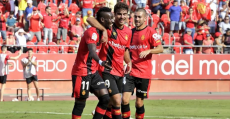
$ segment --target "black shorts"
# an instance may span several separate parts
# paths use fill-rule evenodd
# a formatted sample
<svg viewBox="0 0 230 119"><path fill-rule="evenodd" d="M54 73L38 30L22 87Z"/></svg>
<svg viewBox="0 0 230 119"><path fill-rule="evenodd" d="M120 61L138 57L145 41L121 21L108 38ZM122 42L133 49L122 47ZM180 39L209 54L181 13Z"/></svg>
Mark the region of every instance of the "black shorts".
<svg viewBox="0 0 230 119"><path fill-rule="evenodd" d="M150 79L146 79L134 77L129 75L126 75L125 79L124 77L123 89L124 87L123 92L134 92L135 87L136 89L136 96L140 98L148 98L150 86L151 85L151 81Z"/></svg>
<svg viewBox="0 0 230 119"><path fill-rule="evenodd" d="M102 75L105 82L105 84L108 90L110 96L112 96L119 93L122 93L123 81L123 77L116 76L108 73L104 73L103 71Z"/></svg>
<svg viewBox="0 0 230 119"><path fill-rule="evenodd" d="M203 40L195 40L195 45L203 45Z"/></svg>
<svg viewBox="0 0 230 119"><path fill-rule="evenodd" d="M7 79L7 75L3 75L5 76L0 76L0 83L5 84Z"/></svg>
<svg viewBox="0 0 230 119"><path fill-rule="evenodd" d="M72 85L73 89L72 93L72 97L83 99L85 99L89 97L89 92L93 93L96 90L106 89L105 84L103 80L97 71L96 73L85 76L80 76L72 75Z"/></svg>
<svg viewBox="0 0 230 119"><path fill-rule="evenodd" d="M26 78L26 83L29 84L33 81L38 81L37 75L33 75L35 76L31 76L30 78Z"/></svg>

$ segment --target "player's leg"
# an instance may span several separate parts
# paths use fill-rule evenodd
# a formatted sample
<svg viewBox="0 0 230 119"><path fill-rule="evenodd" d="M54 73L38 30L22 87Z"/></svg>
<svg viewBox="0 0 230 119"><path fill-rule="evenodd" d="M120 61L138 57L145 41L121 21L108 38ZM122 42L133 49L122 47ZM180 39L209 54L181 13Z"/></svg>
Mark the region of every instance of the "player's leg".
<svg viewBox="0 0 230 119"><path fill-rule="evenodd" d="M37 76L33 76L33 80L34 86L36 90L37 97L37 101L40 101L39 95L40 96L38 84L38 81Z"/></svg>
<svg viewBox="0 0 230 119"><path fill-rule="evenodd" d="M31 95L31 86L32 86L31 82L32 82L31 78L26 78L27 88L28 100L30 100L32 96Z"/></svg>
<svg viewBox="0 0 230 119"><path fill-rule="evenodd" d="M130 110L130 106L129 104L130 98L132 94L132 93L134 90L135 86L134 82L134 78L128 75L127 74L125 78L124 76L123 82L123 86L122 101L121 108L122 114L122 118L125 119L129 119L131 114Z"/></svg>
<svg viewBox="0 0 230 119"><path fill-rule="evenodd" d="M0 81L1 87L0 98L0 102L4 101L3 100L3 96L6 82L7 75L3 75L5 76L0 76Z"/></svg>
<svg viewBox="0 0 230 119"><path fill-rule="evenodd" d="M92 92L98 97L99 103L97 105L93 119L101 119L105 114L107 107L109 103L110 99L107 89L103 80L97 71L96 73L92 75L91 89L91 93Z"/></svg>
<svg viewBox="0 0 230 119"><path fill-rule="evenodd" d="M145 112L144 103L144 98L148 98L150 86L151 84L151 80L147 79L143 79L139 78L139 79L135 81L136 89L136 104L135 102L136 110L136 119L143 119L144 117Z"/></svg>
<svg viewBox="0 0 230 119"><path fill-rule="evenodd" d="M80 76L72 75L72 82L73 90L72 97L75 97L75 102L72 112L72 119L81 119L81 116L86 104L86 99L88 98L89 94L90 85L91 81L90 78L92 77L88 76L82 77Z"/></svg>
<svg viewBox="0 0 230 119"><path fill-rule="evenodd" d="M121 78L121 81L116 81L120 79L119 78L108 73L103 73L103 78L105 81L106 86L108 89L108 91L109 93L112 106L111 107L112 118L115 119L121 119L121 113L120 109L121 101L121 97L120 93L121 93L122 84L123 80ZM107 118L103 118L106 119L110 119L108 116ZM121 86L119 89L118 86ZM120 84L117 83L122 83ZM107 111L109 111L108 109ZM105 116L107 116L106 114Z"/></svg>

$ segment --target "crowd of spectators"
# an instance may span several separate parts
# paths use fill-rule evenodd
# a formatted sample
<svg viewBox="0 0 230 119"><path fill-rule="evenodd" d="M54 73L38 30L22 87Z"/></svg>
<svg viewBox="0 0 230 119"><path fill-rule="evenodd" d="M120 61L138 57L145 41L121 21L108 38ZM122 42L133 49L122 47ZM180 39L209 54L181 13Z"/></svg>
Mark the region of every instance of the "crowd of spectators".
<svg viewBox="0 0 230 119"><path fill-rule="evenodd" d="M163 45L187 45L184 47L174 47L173 51L177 53L193 54L194 53L204 54L223 53L230 53L230 48L227 47L230 45L230 30L229 15L230 11L229 6L229 1L225 0L156 0L9 0L0 4L0 22L1 44L6 44L8 47L8 51L13 53L21 49L25 52L27 51L28 45L68 45L75 45L68 48L59 47L59 50L55 52L65 52L76 53L82 36L85 30L91 27L87 22L87 17L95 17L95 14L99 8L104 6L112 8L118 2L126 2L130 7L130 11L127 17L126 25L130 28L135 28L134 17L134 12L136 8L145 8L149 15L146 24L147 24L154 28L162 39ZM201 9L205 12L211 11L211 18L198 18L194 12L198 9ZM207 5L199 8L195 7L197 2L201 2ZM49 48L44 52L51 52ZM43 49L38 48L35 52ZM220 46L218 47L213 47L213 45Z"/></svg>

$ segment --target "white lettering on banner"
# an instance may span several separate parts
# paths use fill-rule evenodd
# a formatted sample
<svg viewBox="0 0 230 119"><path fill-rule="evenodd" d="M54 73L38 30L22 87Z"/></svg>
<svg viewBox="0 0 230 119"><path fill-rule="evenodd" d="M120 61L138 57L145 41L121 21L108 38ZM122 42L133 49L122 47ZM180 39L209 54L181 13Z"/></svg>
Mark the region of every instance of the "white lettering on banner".
<svg viewBox="0 0 230 119"><path fill-rule="evenodd" d="M193 57L194 56L190 55L190 64L187 64L189 63L185 60L177 60L179 61L175 62L175 57L173 54L171 57L171 60L166 60L162 62L161 66L161 70L163 74L168 75L174 75L175 73L175 69L176 71L176 73L180 75L186 75L188 72L188 68L190 71L190 75L192 75L193 72L191 70L193 70L193 65L192 67L193 63ZM165 65L167 64L170 64L171 65L171 69L170 71L166 71L165 69ZM180 69L185 69L184 71L180 71ZM176 63L176 67L175 65Z"/></svg>
<svg viewBox="0 0 230 119"><path fill-rule="evenodd" d="M119 49L125 49L126 47L127 46L121 45L118 43L117 44L112 41L109 41L109 45L110 44L113 46L118 48Z"/></svg>
<svg viewBox="0 0 230 119"><path fill-rule="evenodd" d="M156 73L156 61L155 60L151 60L153 61L151 62L153 67L152 70L152 75L155 75Z"/></svg>
<svg viewBox="0 0 230 119"><path fill-rule="evenodd" d="M65 60L59 60L56 62L53 60L37 60L37 71L39 71L39 69L43 71L44 72L52 72L56 70L59 72L64 72L67 68L67 64ZM11 60L7 61L12 64L13 64L13 66L9 68L9 72L14 72L16 69L18 72L22 72L24 70L18 68L20 67L18 66L22 65L20 61L20 60L15 61ZM63 68L59 66L61 65L62 63L64 67Z"/></svg>
<svg viewBox="0 0 230 119"><path fill-rule="evenodd" d="M207 66L207 75L210 75L210 65L213 64L214 64L214 74L217 75L217 62L214 60L209 61L207 60L200 60L199 64L200 62L199 67L199 74L202 75L203 68L203 64L206 64Z"/></svg>

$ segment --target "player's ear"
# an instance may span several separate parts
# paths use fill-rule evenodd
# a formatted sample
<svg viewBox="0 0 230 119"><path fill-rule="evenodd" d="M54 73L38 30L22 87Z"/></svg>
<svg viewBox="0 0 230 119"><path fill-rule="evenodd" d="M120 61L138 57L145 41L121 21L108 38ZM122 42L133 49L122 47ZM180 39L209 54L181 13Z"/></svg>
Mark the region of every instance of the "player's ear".
<svg viewBox="0 0 230 119"><path fill-rule="evenodd" d="M102 16L100 20L102 21L100 22L102 22L106 21L105 20Z"/></svg>

